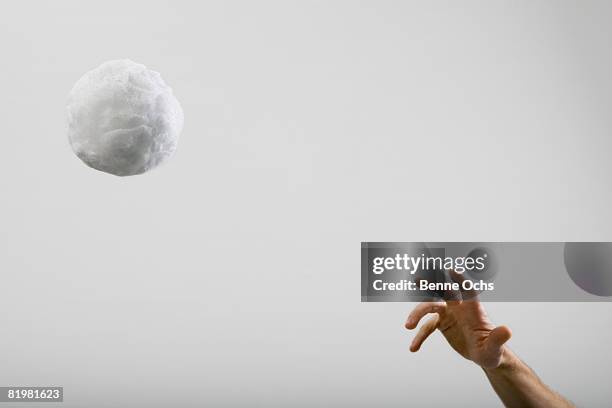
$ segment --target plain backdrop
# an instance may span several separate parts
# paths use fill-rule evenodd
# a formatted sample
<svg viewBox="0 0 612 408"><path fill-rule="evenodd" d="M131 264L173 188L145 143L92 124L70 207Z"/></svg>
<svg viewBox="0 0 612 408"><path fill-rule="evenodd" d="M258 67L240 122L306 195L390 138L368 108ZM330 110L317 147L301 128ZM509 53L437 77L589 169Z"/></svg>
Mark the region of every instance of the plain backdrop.
<svg viewBox="0 0 612 408"><path fill-rule="evenodd" d="M612 5L607 2L563 1L367 1L217 1L61 1L5 3L0 14L0 97L2 156L0 163L0 386L56 385L65 387L65 407L265 406L270 407L488 407L500 405L480 369L455 354L437 334L416 355L408 352L411 335L401 327L413 304L360 304L360 241L611 241L611 207ZM143 176L119 178L89 169L72 154L66 137L65 102L70 88L82 74L106 60L127 57L160 72L184 107L185 125L176 154L167 164ZM510 326L515 334L509 345L550 385L583 407L610 406L610 303L487 303L493 322Z"/></svg>

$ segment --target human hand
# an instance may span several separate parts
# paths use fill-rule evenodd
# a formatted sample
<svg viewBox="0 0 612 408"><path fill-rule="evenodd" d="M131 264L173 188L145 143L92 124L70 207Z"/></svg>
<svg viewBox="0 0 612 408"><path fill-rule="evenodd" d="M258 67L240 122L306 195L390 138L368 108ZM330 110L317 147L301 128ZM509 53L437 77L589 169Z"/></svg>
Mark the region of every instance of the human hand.
<svg viewBox="0 0 612 408"><path fill-rule="evenodd" d="M490 321L483 307L474 294L465 300L449 300L445 302L423 302L416 306L408 317L404 327L410 330L415 329L421 319L429 313L435 315L422 325L413 340L410 349L413 353L418 351L423 343L436 329L440 330L448 342L460 355L486 369L496 368L501 365L508 353L507 348L503 345L511 338L511 330L505 326L495 327Z"/></svg>

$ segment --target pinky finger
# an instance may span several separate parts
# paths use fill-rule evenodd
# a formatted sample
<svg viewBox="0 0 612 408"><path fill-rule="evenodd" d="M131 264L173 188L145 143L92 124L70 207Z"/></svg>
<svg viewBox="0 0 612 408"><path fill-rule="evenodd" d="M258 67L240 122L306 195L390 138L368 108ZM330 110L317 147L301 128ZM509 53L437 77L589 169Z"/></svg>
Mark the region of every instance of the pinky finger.
<svg viewBox="0 0 612 408"><path fill-rule="evenodd" d="M439 316L435 315L426 322L420 329L414 338L411 344L410 349L411 352L415 352L419 350L424 341L437 329L439 321Z"/></svg>

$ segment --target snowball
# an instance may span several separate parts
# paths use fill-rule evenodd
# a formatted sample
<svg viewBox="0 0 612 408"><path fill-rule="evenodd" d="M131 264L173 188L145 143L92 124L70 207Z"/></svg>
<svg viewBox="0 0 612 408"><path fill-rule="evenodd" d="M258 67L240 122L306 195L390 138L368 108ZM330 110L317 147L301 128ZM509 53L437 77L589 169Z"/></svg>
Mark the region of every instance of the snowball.
<svg viewBox="0 0 612 408"><path fill-rule="evenodd" d="M70 92L67 106L68 122L68 135L73 151L83 162L92 168L119 176L127 176L140 174L152 169L168 158L175 150L178 138L183 126L183 112L179 103L158 72L147 69L144 65L127 60L114 60L105 63L81 77Z"/></svg>

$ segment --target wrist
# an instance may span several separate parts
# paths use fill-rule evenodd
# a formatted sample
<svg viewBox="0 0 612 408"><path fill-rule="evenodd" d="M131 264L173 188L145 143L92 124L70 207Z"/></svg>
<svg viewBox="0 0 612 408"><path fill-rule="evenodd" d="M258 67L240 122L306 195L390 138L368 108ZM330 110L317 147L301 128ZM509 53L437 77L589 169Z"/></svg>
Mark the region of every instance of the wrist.
<svg viewBox="0 0 612 408"><path fill-rule="evenodd" d="M486 373L491 374L501 373L505 372L510 371L516 368L518 360L516 356L508 347L504 346L502 349L502 354L500 359L500 363L495 367L483 367L483 369Z"/></svg>

